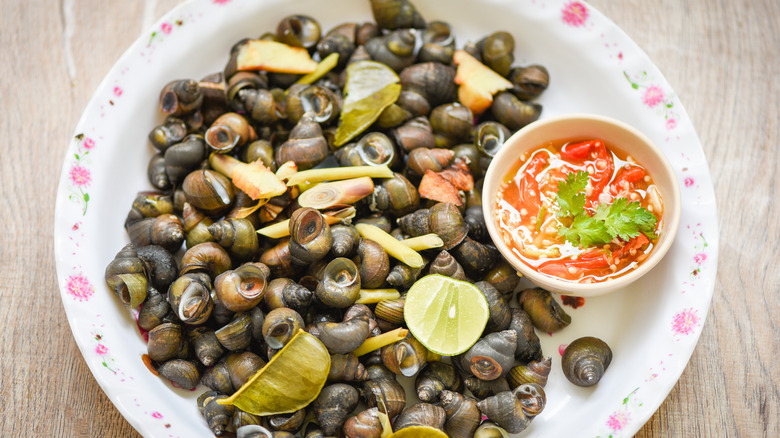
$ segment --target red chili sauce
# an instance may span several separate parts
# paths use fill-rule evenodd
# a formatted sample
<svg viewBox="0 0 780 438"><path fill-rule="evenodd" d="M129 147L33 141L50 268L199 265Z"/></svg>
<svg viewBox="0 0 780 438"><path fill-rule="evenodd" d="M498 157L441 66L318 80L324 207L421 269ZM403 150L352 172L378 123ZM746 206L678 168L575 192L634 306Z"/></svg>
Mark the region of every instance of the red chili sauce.
<svg viewBox="0 0 780 438"><path fill-rule="evenodd" d="M498 225L505 243L526 264L541 273L574 282L589 283L603 281L617 277L635 268L648 257L658 239L657 235L662 228L663 202L659 191L646 169L625 154L599 140L559 140L543 144L522 156L505 177L497 195L497 213ZM568 174L578 171L587 171L587 184L582 191L584 198L584 213L593 218L600 204L610 207L617 198L626 198L627 202L638 201L645 210L645 218L655 216L654 232L642 233L626 240L617 236L606 242L588 246L576 245L559 234L559 230L574 226L572 216L563 217L558 199L559 182L566 181Z"/></svg>

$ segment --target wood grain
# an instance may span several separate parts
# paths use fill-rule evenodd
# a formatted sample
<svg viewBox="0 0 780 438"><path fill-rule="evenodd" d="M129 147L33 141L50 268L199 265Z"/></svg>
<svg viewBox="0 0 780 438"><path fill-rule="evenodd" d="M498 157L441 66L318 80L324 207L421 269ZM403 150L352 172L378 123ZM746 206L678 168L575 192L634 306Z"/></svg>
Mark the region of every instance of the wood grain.
<svg viewBox="0 0 780 438"><path fill-rule="evenodd" d="M776 0L698 0L622 1L592 0L593 5L623 28L647 53L665 75L686 108L700 136L713 177L719 211L720 253L714 298L700 341L677 386L637 436L644 437L733 436L780 437L780 250L780 209L777 204L780 139L780 6ZM97 0L28 1L5 0L0 18L0 61L7 71L0 78L0 99L5 109L0 125L0 179L5 194L0 199L0 322L0 361L3 371L0 375L0 430L6 436L138 436L104 395L88 370L73 340L58 294L53 252L53 218L55 193L68 138L93 91L115 61L146 27L176 4L176 0L105 2Z"/></svg>

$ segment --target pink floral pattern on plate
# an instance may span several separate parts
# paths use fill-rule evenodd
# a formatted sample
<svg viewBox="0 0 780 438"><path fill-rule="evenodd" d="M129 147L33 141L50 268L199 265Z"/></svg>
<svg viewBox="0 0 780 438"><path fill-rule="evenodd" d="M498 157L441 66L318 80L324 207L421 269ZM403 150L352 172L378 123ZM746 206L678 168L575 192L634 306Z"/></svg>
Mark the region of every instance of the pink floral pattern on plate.
<svg viewBox="0 0 780 438"><path fill-rule="evenodd" d="M75 138L78 144L76 152L73 153L74 160L68 172L69 186L69 192L68 199L81 205L82 211L82 216L86 214L90 199L88 189L92 183L92 174L87 165L89 161L89 155L95 146L95 142L92 138L87 137L83 134L78 134Z"/></svg>
<svg viewBox="0 0 780 438"><path fill-rule="evenodd" d="M679 115L675 110L674 100L671 95L665 92L661 86L656 83L651 81L646 71L641 71L640 73L632 75L624 71L623 74L633 89L640 91L640 98L642 102L647 108L654 109L661 115L663 115L665 122L664 126L667 131L672 131L677 127Z"/></svg>

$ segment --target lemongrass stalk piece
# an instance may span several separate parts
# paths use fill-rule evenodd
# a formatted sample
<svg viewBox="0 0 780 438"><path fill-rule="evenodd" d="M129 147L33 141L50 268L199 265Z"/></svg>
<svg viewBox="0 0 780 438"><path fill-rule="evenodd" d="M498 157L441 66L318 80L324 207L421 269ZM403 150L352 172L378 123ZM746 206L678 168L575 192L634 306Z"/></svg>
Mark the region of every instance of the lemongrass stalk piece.
<svg viewBox="0 0 780 438"><path fill-rule="evenodd" d="M289 178L287 183L289 186L326 181L333 181L363 177L376 178L393 178L393 172L386 165L374 166L351 166L331 168L313 169L298 172Z"/></svg>
<svg viewBox="0 0 780 438"><path fill-rule="evenodd" d="M233 170L233 169L242 164L246 164L235 158L229 155L212 152L209 156L208 160L211 167L216 171L229 178Z"/></svg>
<svg viewBox="0 0 780 438"><path fill-rule="evenodd" d="M287 179L298 172L297 164L293 161L288 161L279 166L276 172L276 176L283 180Z"/></svg>
<svg viewBox="0 0 780 438"><path fill-rule="evenodd" d="M309 85L315 82L330 71L338 64L339 54L334 52L329 55L318 63L315 71L307 74L296 81L297 84Z"/></svg>
<svg viewBox="0 0 780 438"><path fill-rule="evenodd" d="M378 349L391 344L405 338L408 334L408 330L400 328L398 328L379 335L367 338L362 345L352 352L357 356L361 356Z"/></svg>
<svg viewBox="0 0 780 438"><path fill-rule="evenodd" d="M374 225L366 224L356 224L355 226L361 237L372 240L382 246L388 254L413 268L419 268L425 265L423 257L415 251L402 243L389 234Z"/></svg>
<svg viewBox="0 0 780 438"><path fill-rule="evenodd" d="M442 247L443 243L442 239L435 233L431 233L424 235L410 238L402 240L400 242L413 250L418 251L429 249Z"/></svg>
<svg viewBox="0 0 780 438"><path fill-rule="evenodd" d="M373 193L374 187L373 180L369 177L360 177L346 180L322 183L302 193L298 198L298 204L302 207L309 207L317 209L325 209L340 205L352 204L358 201Z"/></svg>
<svg viewBox="0 0 780 438"><path fill-rule="evenodd" d="M395 289L360 289L359 297L356 301L357 304L374 304L384 300L396 299L400 297L400 292Z"/></svg>

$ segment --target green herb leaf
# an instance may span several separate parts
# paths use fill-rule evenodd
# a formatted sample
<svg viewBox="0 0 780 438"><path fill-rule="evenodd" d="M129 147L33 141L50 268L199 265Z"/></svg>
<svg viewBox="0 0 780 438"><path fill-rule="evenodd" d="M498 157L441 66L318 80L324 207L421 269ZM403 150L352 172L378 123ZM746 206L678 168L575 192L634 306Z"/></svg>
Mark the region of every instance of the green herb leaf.
<svg viewBox="0 0 780 438"><path fill-rule="evenodd" d="M615 198L612 204L608 206L603 204L598 207L594 218L603 221L607 229L611 235L619 237L624 240L629 240L634 237L638 236L640 231L653 240L656 237L654 231L657 220L654 214L642 207L638 201L629 202L626 198Z"/></svg>
<svg viewBox="0 0 780 438"><path fill-rule="evenodd" d="M570 173L566 176L566 180L558 183L557 202L560 208L557 214L562 217L575 216L579 214L584 214L585 196L583 192L588 183L589 177L587 172L581 171L574 173Z"/></svg>
<svg viewBox="0 0 780 438"><path fill-rule="evenodd" d="M578 245L584 247L601 244L609 242L612 238L603 221L598 220L583 213L575 217L570 227L563 226L559 229L558 234L574 245Z"/></svg>

